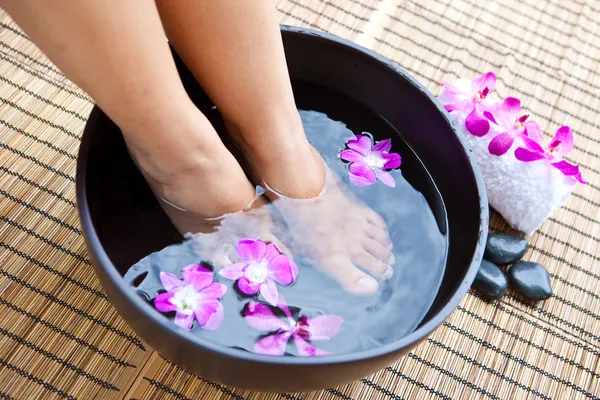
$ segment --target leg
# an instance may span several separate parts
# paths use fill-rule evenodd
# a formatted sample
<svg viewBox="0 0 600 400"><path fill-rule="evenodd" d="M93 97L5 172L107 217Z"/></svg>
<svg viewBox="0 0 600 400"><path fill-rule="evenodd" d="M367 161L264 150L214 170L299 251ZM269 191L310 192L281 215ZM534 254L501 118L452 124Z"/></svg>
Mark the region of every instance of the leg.
<svg viewBox="0 0 600 400"><path fill-rule="evenodd" d="M385 225L379 216L344 193L332 177L328 177L320 157L307 141L294 101L284 55L277 13L273 1L205 0L157 0L159 11L169 38L190 69L216 104L225 119L229 132L243 149L256 175L273 189L271 196L287 223L298 251L312 258L349 291L359 294L373 293L378 287L377 281L360 271L355 265L361 266L377 277L391 277L392 270L389 264L393 262ZM358 216L350 221L348 215Z"/></svg>
<svg viewBox="0 0 600 400"><path fill-rule="evenodd" d="M122 130L131 153L153 189L160 197L189 211L184 212L163 202L162 206L182 233L214 232L208 235L196 235L198 246L206 260L226 262L225 249L231 247L242 237L255 236L278 243L271 231L272 220L259 206L249 212L239 212L255 198L255 190L234 157L227 150L209 122L193 104L185 92L176 70L154 1L150 0L43 0L0 0L0 5L5 8L36 43L68 77L91 95L97 103ZM219 216L230 212L225 220L207 222L206 217ZM261 205L261 200L253 202L256 207Z"/></svg>
<svg viewBox="0 0 600 400"><path fill-rule="evenodd" d="M246 206L254 196L254 189L232 155L225 148L209 122L193 105L185 92L174 65L155 4L152 0L80 0L76 1L64 0L0 0L0 5L5 8L36 43L69 78L91 95L97 103L123 131L130 150L156 192L162 197L182 207L210 216L236 211ZM195 192L199 184L206 188L200 197Z"/></svg>

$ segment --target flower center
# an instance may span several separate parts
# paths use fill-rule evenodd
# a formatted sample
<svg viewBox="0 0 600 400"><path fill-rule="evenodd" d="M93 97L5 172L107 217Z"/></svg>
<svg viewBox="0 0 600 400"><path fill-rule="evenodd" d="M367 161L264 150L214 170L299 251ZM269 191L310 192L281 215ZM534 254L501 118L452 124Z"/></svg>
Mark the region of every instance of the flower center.
<svg viewBox="0 0 600 400"><path fill-rule="evenodd" d="M246 277L250 280L255 283L261 283L265 281L268 275L267 261L263 261L259 263L250 264L246 271Z"/></svg>
<svg viewBox="0 0 600 400"><path fill-rule="evenodd" d="M298 321L296 323L293 329L296 334L303 335L307 335L308 333L309 332L305 329L308 327L308 318L304 315L302 315Z"/></svg>
<svg viewBox="0 0 600 400"><path fill-rule="evenodd" d="M476 99L477 100L486 98L489 92L489 90L486 86L484 89L476 93L475 92L474 99Z"/></svg>
<svg viewBox="0 0 600 400"><path fill-rule="evenodd" d="M180 311L185 312L193 312L193 310L196 306L199 297L199 293L195 291L194 287L191 285L186 285L181 289L176 292L171 299L171 303L175 305Z"/></svg>
<svg viewBox="0 0 600 400"><path fill-rule="evenodd" d="M367 165L372 168L383 169L384 166L386 162L385 160L374 154L370 153L364 157L364 160Z"/></svg>
<svg viewBox="0 0 600 400"><path fill-rule="evenodd" d="M527 119L528 119L529 115L523 115L515 121L515 126L516 128L520 128L523 127L524 124Z"/></svg>

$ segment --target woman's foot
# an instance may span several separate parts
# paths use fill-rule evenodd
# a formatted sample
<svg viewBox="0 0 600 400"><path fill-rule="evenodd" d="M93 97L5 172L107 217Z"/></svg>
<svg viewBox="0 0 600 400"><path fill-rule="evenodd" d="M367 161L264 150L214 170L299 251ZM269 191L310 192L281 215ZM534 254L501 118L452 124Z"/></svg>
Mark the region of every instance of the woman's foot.
<svg viewBox="0 0 600 400"><path fill-rule="evenodd" d="M244 151L250 165L251 172L255 179L266 184L267 194L285 221L291 236L290 249L295 255L302 255L334 279L348 292L359 295L374 294L380 286L375 278L388 279L393 275L394 258L391 249L391 241L385 224L380 216L349 193L328 168L316 150L307 141L298 112L294 112L281 124L274 124L267 129L244 130L231 123L226 124L229 133Z"/></svg>
<svg viewBox="0 0 600 400"><path fill-rule="evenodd" d="M210 123L195 106L180 107L181 113L169 117L164 126L155 125L146 129L164 129L169 131L168 140L163 143L149 142L127 143L130 154L151 187L163 209L180 233L193 240L194 247L204 260L213 262L217 267L230 262L229 256L239 240L246 237L256 237L268 242L273 242L283 250L287 250L273 234L273 221L267 209L267 200L262 196L258 196L255 188L249 181L235 158L225 147ZM152 135L148 132L150 137L162 137L167 135ZM126 139L140 135L125 135Z"/></svg>

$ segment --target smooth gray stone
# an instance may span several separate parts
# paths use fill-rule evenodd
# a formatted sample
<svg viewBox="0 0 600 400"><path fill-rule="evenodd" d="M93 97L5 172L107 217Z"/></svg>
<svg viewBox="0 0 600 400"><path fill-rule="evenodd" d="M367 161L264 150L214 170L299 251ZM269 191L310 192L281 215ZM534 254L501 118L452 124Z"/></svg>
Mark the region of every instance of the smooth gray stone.
<svg viewBox="0 0 600 400"><path fill-rule="evenodd" d="M517 236L503 233L491 233L488 236L484 258L497 264L502 265L512 264L520 260L526 252L528 245L527 241Z"/></svg>
<svg viewBox="0 0 600 400"><path fill-rule="evenodd" d="M507 292L508 286L508 281L502 270L498 266L487 260L483 260L473 284L474 287L483 294L492 299L499 299Z"/></svg>
<svg viewBox="0 0 600 400"><path fill-rule="evenodd" d="M550 298L552 295L552 289L549 275L544 266L534 262L518 262L509 269L508 273L510 281L514 288L528 298L532 300L544 300Z"/></svg>

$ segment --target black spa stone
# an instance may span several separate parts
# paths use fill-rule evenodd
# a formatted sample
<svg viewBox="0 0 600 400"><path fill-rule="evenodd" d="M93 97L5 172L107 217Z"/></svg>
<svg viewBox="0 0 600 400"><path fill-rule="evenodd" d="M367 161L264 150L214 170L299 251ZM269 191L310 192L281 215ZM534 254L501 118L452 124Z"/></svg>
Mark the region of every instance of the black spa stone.
<svg viewBox="0 0 600 400"><path fill-rule="evenodd" d="M507 292L508 286L508 281L502 270L498 266L491 262L486 260L483 260L476 276L473 286L479 291L487 297L493 299L499 299Z"/></svg>
<svg viewBox="0 0 600 400"><path fill-rule="evenodd" d="M484 257L488 260L500 265L505 265L514 263L520 260L526 252L528 244L526 240L513 235L502 233L491 233L488 238Z"/></svg>
<svg viewBox="0 0 600 400"><path fill-rule="evenodd" d="M549 275L544 266L534 262L518 262L509 269L508 274L511 284L515 289L526 297L532 300L544 300L550 298L552 295L552 289Z"/></svg>

